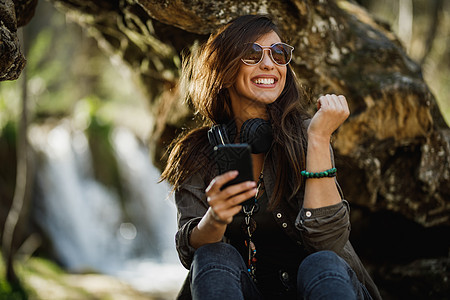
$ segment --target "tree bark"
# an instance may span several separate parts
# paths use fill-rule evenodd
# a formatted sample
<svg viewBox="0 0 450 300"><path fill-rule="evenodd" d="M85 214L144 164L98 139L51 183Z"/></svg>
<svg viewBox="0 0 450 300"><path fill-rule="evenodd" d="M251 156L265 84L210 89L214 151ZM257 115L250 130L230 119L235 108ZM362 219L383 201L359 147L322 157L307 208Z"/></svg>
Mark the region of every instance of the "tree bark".
<svg viewBox="0 0 450 300"><path fill-rule="evenodd" d="M118 55L134 70L151 104L151 109L156 121L151 144L156 164L162 167L160 159L166 147L174 137L176 130L184 126L192 126L192 112L182 103L176 92L176 86L180 64L180 52L197 41L203 42L215 29L241 14L271 12L291 44L296 48L292 64L301 82L311 89L314 96L327 93L341 93L347 96L353 114L335 135L334 147L338 155L339 179L352 203L363 206L375 211L385 209L397 212L425 226L450 225L448 202L450 191L448 187L450 152L450 134L434 99L422 77L420 67L408 57L397 38L386 25L375 21L364 9L349 1L315 1L311 0L275 1L155 1L149 0L112 2L108 1L54 0L55 4L82 25L88 28L110 55Z"/></svg>
<svg viewBox="0 0 450 300"><path fill-rule="evenodd" d="M26 60L22 53L22 52L17 34L17 28L26 25L31 19L33 17L35 8L37 4L37 0L0 0L0 81L11 80L16 80L25 66Z"/></svg>
<svg viewBox="0 0 450 300"><path fill-rule="evenodd" d="M120 1L53 0L56 6L77 22L86 27L108 54L121 57L131 68L150 102L150 109L156 120L151 143L155 164L162 168L164 163L161 158L167 146L181 127L193 126L192 112L180 99L176 87L180 66L180 53L198 41L202 43L215 29L241 14L271 12L289 42L297 49L292 64L301 82L311 89L314 96L326 93L341 93L347 96L353 114L335 135L334 147L338 155L339 179L352 203L375 210L385 209L397 212L425 226L450 225L449 200L450 194L449 181L450 133L433 97L422 77L420 67L407 56L399 41L386 25L376 21L362 8L350 1L338 0L319 1L307 0L277 1L158 1L154 0ZM10 1L3 0L3 14L7 16L9 32L14 32L15 26ZM0 73L3 78L15 78L23 67L20 62ZM20 60L19 47L15 47L8 55ZM25 4L33 5L34 1L22 1L21 11L26 13ZM12 61L3 58L0 62Z"/></svg>
<svg viewBox="0 0 450 300"><path fill-rule="evenodd" d="M425 226L450 225L448 201L450 194L449 188L450 134L434 99L422 77L420 67L406 55L398 40L386 25L376 22L364 9L349 1L323 1L303 0L281 1L244 1L232 0L215 2L203 1L114 1L54 0L54 4L91 31L108 54L120 56L135 73L151 104L151 110L156 120L151 143L155 163L162 168L161 158L165 148L174 137L177 130L183 126L192 126L191 111L180 100L176 87L180 65L180 52L193 45L195 41L203 41L218 27L241 14L270 12L278 22L283 33L296 48L296 55L292 63L300 79L316 97L325 93L342 93L348 97L352 115L336 134L334 146L339 157L340 180L352 202L376 210L385 209L398 212ZM2 78L15 78L22 67L18 46L6 52L20 62L1 73ZM16 24L10 1L3 0L4 29L14 32ZM23 8L26 3L32 5L35 1L23 1L21 12L30 11ZM12 59L1 59L2 64Z"/></svg>
<svg viewBox="0 0 450 300"><path fill-rule="evenodd" d="M24 225L28 220L27 214L29 213L30 193L32 188L33 176L31 165L31 158L28 140L28 107L27 82L26 69L22 77L22 87L21 104L22 106L20 122L18 127L17 140L17 162L15 188L11 206L7 215L3 230L2 239L2 255L5 262L7 280L15 286L20 286L20 281L16 274L14 267L14 259L17 249L16 245L24 238Z"/></svg>

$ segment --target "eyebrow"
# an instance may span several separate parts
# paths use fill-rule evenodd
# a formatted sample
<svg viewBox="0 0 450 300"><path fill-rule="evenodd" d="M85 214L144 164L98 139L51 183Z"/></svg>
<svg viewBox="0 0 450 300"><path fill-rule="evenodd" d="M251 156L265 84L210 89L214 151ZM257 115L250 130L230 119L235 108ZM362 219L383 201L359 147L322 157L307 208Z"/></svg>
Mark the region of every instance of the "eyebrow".
<svg viewBox="0 0 450 300"><path fill-rule="evenodd" d="M284 43L280 41L278 42L276 42L272 44L269 46L264 46L256 42L253 43L256 44L260 46L261 47L270 47L274 45L280 43Z"/></svg>

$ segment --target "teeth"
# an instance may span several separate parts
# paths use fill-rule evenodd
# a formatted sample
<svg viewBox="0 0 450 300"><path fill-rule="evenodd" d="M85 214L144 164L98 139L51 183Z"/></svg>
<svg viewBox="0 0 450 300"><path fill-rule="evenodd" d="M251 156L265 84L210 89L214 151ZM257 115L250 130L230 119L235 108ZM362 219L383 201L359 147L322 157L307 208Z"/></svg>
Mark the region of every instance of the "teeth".
<svg viewBox="0 0 450 300"><path fill-rule="evenodd" d="M254 82L257 84L261 84L268 85L274 84L275 81L274 78L257 78Z"/></svg>

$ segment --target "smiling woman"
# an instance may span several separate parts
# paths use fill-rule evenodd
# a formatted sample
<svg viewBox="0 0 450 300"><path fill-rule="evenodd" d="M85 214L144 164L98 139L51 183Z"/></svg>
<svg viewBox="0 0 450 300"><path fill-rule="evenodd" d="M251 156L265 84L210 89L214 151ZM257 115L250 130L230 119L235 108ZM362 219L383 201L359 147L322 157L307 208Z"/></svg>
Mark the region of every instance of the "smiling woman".
<svg viewBox="0 0 450 300"><path fill-rule="evenodd" d="M272 103L279 97L285 86L287 70L287 66L286 60L280 60L280 62L284 61L284 64L279 64L273 58L272 47L278 45L281 41L279 35L272 31L258 38L254 44L260 47L259 58L258 60L253 46L249 48L250 54L246 51L241 59L244 64L240 64L239 72L235 80L235 84L228 89L234 114L237 124L238 129L246 119L258 117L268 118L266 111L266 105ZM263 55L270 50L271 55Z"/></svg>
<svg viewBox="0 0 450 300"><path fill-rule="evenodd" d="M205 120L205 126L193 130L175 141L162 177L174 186L178 215L177 250L182 264L190 270L190 275L179 297L200 299L380 299L379 292L348 241L350 226L348 205L335 179L336 171L330 147L331 134L350 116L345 96L327 95L318 98L318 110L311 118L302 107L307 98L299 86L290 65L293 48L285 43L277 27L269 17L264 15L248 15L237 18L212 35L206 43L183 62L182 83L187 97ZM220 173L213 154L217 148L229 148L239 160L249 152L239 153L231 149L251 149L251 164L253 180L228 185L239 175L236 171ZM240 148L227 143L244 143L249 145ZM260 144L269 145L261 151ZM326 276L330 271L337 276Z"/></svg>

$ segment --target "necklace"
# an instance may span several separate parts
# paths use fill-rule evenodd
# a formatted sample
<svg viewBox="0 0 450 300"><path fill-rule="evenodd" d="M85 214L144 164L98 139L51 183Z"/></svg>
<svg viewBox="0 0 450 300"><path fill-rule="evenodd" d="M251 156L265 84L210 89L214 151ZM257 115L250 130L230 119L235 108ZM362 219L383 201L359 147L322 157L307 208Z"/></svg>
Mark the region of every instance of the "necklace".
<svg viewBox="0 0 450 300"><path fill-rule="evenodd" d="M264 178L263 169L264 171L265 158L264 160L262 170L258 179L257 186L257 190L254 199L253 203L249 205L243 205L242 210L245 216L244 218L244 222L242 227L246 236L245 242L245 246L248 250L248 258L247 263L248 271L252 278L255 283L256 281L256 264L257 260L256 255L256 247L252 239L253 234L255 231L257 226L256 221L252 218L254 213L256 213L259 209L259 205L258 200L262 194L259 193L265 190L263 178Z"/></svg>

